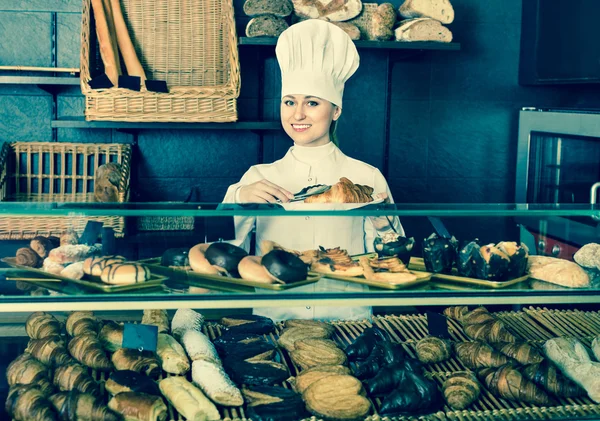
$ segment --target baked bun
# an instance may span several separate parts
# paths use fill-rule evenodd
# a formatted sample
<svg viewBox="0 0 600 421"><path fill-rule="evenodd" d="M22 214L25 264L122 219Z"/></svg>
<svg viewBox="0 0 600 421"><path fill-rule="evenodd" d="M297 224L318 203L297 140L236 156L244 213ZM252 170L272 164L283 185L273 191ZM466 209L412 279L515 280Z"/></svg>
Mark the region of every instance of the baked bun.
<svg viewBox="0 0 600 421"><path fill-rule="evenodd" d="M262 265L275 277L285 283L291 283L300 281L306 279L308 272L307 266L300 258L293 254L282 250L273 250L262 257Z"/></svg>
<svg viewBox="0 0 600 421"><path fill-rule="evenodd" d="M241 278L245 280L250 281L270 284L277 283L284 283L269 273L269 271L261 264L262 258L259 256L245 256L240 262L238 266L238 271Z"/></svg>
<svg viewBox="0 0 600 421"><path fill-rule="evenodd" d="M247 256L243 258L238 266L238 272L243 279L250 281L273 284L274 283L283 284L296 282L307 279L308 269L306 265L300 258L293 254L282 250L273 250L262 257L256 256Z"/></svg>
<svg viewBox="0 0 600 421"><path fill-rule="evenodd" d="M149 269L145 266L135 263L116 263L105 267L101 274L101 279L104 283L121 285L137 283L147 281L151 276Z"/></svg>
<svg viewBox="0 0 600 421"><path fill-rule="evenodd" d="M244 249L224 242L210 244L205 253L206 259L213 265L218 266L224 269L229 273L237 271L239 262L248 254Z"/></svg>
<svg viewBox="0 0 600 421"><path fill-rule="evenodd" d="M96 276L100 276L105 268L110 265L117 263L121 263L125 262L125 258L121 256L111 255L112 256L92 257L87 258L84 262L83 269L84 273L89 275Z"/></svg>

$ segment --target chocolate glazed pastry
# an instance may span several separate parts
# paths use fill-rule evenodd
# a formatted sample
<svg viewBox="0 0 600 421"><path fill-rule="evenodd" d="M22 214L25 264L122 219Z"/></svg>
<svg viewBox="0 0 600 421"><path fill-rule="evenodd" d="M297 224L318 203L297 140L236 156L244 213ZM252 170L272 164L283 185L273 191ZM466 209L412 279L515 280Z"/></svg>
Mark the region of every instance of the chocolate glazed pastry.
<svg viewBox="0 0 600 421"><path fill-rule="evenodd" d="M144 393L157 396L161 396L159 388L155 381L146 375L130 370L119 370L110 374L110 376L105 385L106 390L113 396L123 392L133 392Z"/></svg>
<svg viewBox="0 0 600 421"><path fill-rule="evenodd" d="M308 272L307 265L298 257L288 252L281 250L273 250L262 257L262 265L266 267L269 272L278 279L286 283L298 282L306 279Z"/></svg>
<svg viewBox="0 0 600 421"><path fill-rule="evenodd" d="M242 258L243 258L249 254L247 252L239 247L224 242L220 243L214 243L209 246L204 255L211 265L219 266L224 269L230 274L237 274L238 265Z"/></svg>
<svg viewBox="0 0 600 421"><path fill-rule="evenodd" d="M353 343L346 347L345 351L350 361L367 358L377 342L389 340L389 337L387 333L378 327L372 327L364 330L363 332Z"/></svg>

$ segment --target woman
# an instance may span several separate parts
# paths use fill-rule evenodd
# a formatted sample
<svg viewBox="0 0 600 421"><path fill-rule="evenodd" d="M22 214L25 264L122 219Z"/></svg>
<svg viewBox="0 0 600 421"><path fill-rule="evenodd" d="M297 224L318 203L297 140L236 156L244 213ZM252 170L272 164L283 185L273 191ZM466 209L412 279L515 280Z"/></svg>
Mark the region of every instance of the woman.
<svg viewBox="0 0 600 421"><path fill-rule="evenodd" d="M318 20L308 20L292 26L280 35L276 49L276 53L282 74L281 121L285 131L294 143L283 158L273 163L253 166L245 173L240 182L230 186L223 203L273 203L277 201L287 202L304 187L317 184L333 185L343 176L355 183L373 187L375 192L384 194L392 201L387 183L379 169L344 155L332 140L335 124L341 115L344 84L358 69L359 58L355 45L344 31L333 24ZM403 230L397 217L390 220L392 227L386 221L381 225L381 219L345 216L320 217L279 216L275 217L235 217L236 238L248 251L251 231L256 230L257 255L262 255L261 244L263 240L271 240L287 248L298 250L339 247L354 255L373 250L373 240L380 230L392 229L403 236ZM309 305L301 308L273 309L262 309L255 311L276 319L294 318L355 319L370 317L371 307L351 308L319 308ZM324 280L316 284L295 288L294 292L312 292L334 288L353 288L346 283Z"/></svg>

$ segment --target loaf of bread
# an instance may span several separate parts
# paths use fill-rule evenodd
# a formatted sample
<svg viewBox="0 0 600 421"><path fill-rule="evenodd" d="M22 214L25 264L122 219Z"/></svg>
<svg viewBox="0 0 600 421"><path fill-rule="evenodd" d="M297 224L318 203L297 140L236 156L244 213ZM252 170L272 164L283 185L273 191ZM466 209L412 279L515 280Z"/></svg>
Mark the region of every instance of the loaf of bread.
<svg viewBox="0 0 600 421"><path fill-rule="evenodd" d="M588 274L577 264L568 260L544 256L529 256L528 261L528 272L532 278L559 285L571 288L585 288L590 286L590 280Z"/></svg>
<svg viewBox="0 0 600 421"><path fill-rule="evenodd" d="M249 21L246 27L246 37L277 37L289 27L288 23L283 19L274 15L262 15L254 18Z"/></svg>
<svg viewBox="0 0 600 421"><path fill-rule="evenodd" d="M214 404L196 387L183 377L179 376L171 376L160 381L159 386L161 392L176 409L182 415L189 420L219 420L220 416L218 411Z"/></svg>
<svg viewBox="0 0 600 421"><path fill-rule="evenodd" d="M347 22L331 22L346 32L351 39L354 40L359 40L361 36L361 33L359 28L355 25L351 23Z"/></svg>
<svg viewBox="0 0 600 421"><path fill-rule="evenodd" d="M426 41L443 42L448 43L452 41L453 36L451 31L436 20L428 18L417 18L402 21L400 26L395 31L395 37L397 41L407 42L422 41Z"/></svg>
<svg viewBox="0 0 600 421"><path fill-rule="evenodd" d="M394 7L391 3L383 3L377 7L376 11L372 16L371 29L369 32L369 39L374 40L379 40L386 41L394 36L393 27L396 21L396 11Z"/></svg>
<svg viewBox="0 0 600 421"><path fill-rule="evenodd" d="M282 18L289 16L294 11L293 6L290 0L246 0L243 7L243 10L245 14L251 17L255 17L267 14L273 15Z"/></svg>
<svg viewBox="0 0 600 421"><path fill-rule="evenodd" d="M295 14L301 18L310 19L325 19L332 22L337 22L346 21L356 17L360 14L363 8L361 0L341 0L337 1L325 0L314 0L310 1L302 0L292 0Z"/></svg>
<svg viewBox="0 0 600 421"><path fill-rule="evenodd" d="M408 19L425 17L434 19L448 25L454 21L454 10L449 0L407 0L400 6L399 11L401 16Z"/></svg>

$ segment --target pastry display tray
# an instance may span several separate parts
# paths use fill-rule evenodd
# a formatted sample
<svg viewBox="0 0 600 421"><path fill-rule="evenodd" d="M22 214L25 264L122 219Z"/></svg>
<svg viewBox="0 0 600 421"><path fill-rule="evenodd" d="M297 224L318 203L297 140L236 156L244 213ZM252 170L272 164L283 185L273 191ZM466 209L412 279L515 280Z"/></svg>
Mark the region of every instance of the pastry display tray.
<svg viewBox="0 0 600 421"><path fill-rule="evenodd" d="M333 274L320 274L322 273L312 271L311 273L318 274L326 278L338 280L365 285L382 289L395 290L406 289L425 284L431 279L432 275L431 273L422 271L410 270L410 272L417 276L417 280L402 283L400 284L395 284L367 279L363 276L355 277ZM377 253L368 253L364 254L350 256L353 260L358 261L360 257L377 257Z"/></svg>
<svg viewBox="0 0 600 421"><path fill-rule="evenodd" d="M236 278L214 275L198 273L193 271L174 268L167 268L160 265L160 257L147 259L137 261L138 262L161 271L169 271L180 278L182 283L187 283L191 286L197 286L210 288L211 284L219 287L224 284L242 287L258 288L279 291L288 290L297 287L314 283L318 281L323 276L319 274L310 274L305 280L289 284L269 284Z"/></svg>
<svg viewBox="0 0 600 421"><path fill-rule="evenodd" d="M437 413L415 416L382 417L378 412L381 405L381 399L371 399L372 411L365 421L502 421L545 420L596 416L600 416L600 405L594 402L586 396L572 399L558 398L551 406L541 407L503 399L490 392L485 386L481 386L481 394L477 401L465 410L457 411L445 405ZM547 340L557 336L574 336L589 346L592 337L600 335L600 312L594 312L551 310L540 308L529 307L520 312L498 312L494 313L516 337L532 344L540 344ZM401 344L409 357L416 357L415 347L417 342L429 334L426 314L404 314L399 315L374 316L371 321L341 321L331 322L335 329L332 339L343 349L360 335L364 329L374 325L386 331L394 342ZM454 356L448 360L435 364L424 364L425 375L435 381L440 389L443 383L453 372L467 370L458 357ZM245 407L218 407L222 421L250 421L247 416ZM453 320L448 320L448 331L452 342L460 342L469 340L459 323ZM291 376L295 376L300 370L291 360L285 350L278 348L276 360L286 365ZM213 340L221 335L221 326L215 323L207 323L202 330ZM186 420L167 402L169 421L182 421ZM275 345L283 327L278 325L276 332L265 335L265 339ZM94 372L94 378L102 381L107 379L108 373ZM292 384L286 380L280 385L291 390ZM310 417L305 421L323 421L317 417Z"/></svg>
<svg viewBox="0 0 600 421"><path fill-rule="evenodd" d="M530 276L526 275L521 277L512 279L505 281L493 281L448 274L438 273L432 273L431 277L435 279L460 284L484 287L499 289L508 287L519 283L528 280ZM423 258L419 258L411 257L409 268L410 270L421 271L426 271ZM455 267L453 269L453 273L458 273Z"/></svg>
<svg viewBox="0 0 600 421"><path fill-rule="evenodd" d="M39 269L16 264L16 258L2 258L3 262L14 268L20 269L43 276L45 279L40 278L40 282L48 282L51 280L59 280L63 282L74 284L89 289L99 292L108 293L133 292L141 291L152 288L159 287L169 278L167 276L159 275L151 272L151 277L148 281L131 284L119 285L106 284L102 282L99 277L89 275L85 275L81 280L74 279L59 275L52 274ZM36 284L36 281L29 281Z"/></svg>

